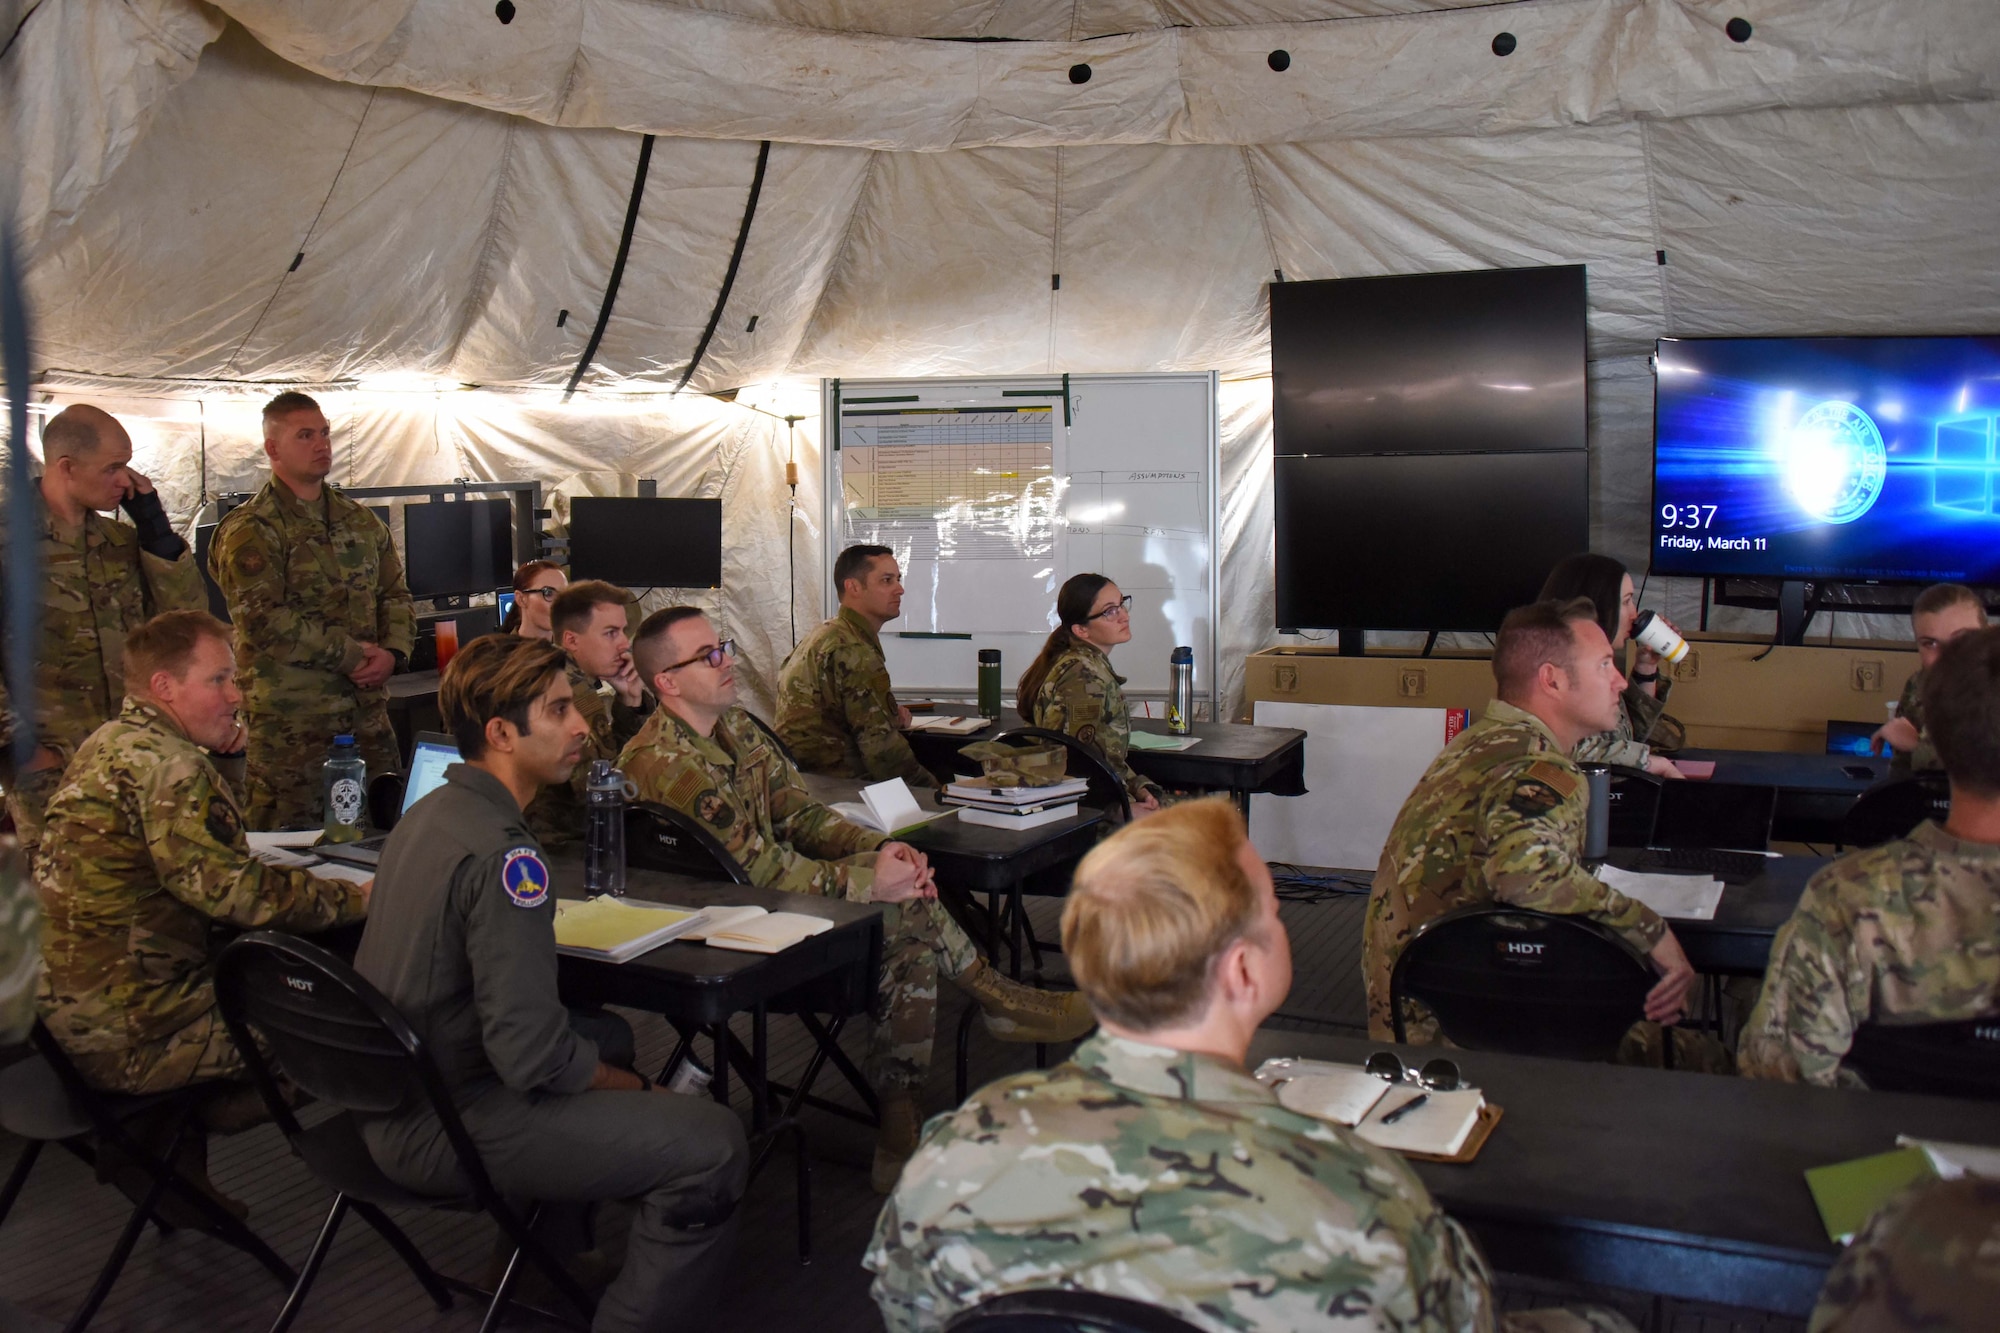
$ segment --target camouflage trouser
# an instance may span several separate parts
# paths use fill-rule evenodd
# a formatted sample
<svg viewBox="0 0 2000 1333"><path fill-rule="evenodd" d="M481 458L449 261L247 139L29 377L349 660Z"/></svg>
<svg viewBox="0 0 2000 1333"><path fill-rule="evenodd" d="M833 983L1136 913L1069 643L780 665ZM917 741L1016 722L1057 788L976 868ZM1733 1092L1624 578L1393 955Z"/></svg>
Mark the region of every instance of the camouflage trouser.
<svg viewBox="0 0 2000 1333"><path fill-rule="evenodd" d="M62 781L65 769L59 766L19 775L7 791L7 807L13 818L24 865L32 866L45 820L46 808Z"/></svg>
<svg viewBox="0 0 2000 1333"><path fill-rule="evenodd" d="M216 1010L211 1010L185 1027L163 1039L108 1052L69 1053L86 1082L103 1091L132 1095L150 1094L175 1090L199 1082L246 1078L245 1064Z"/></svg>
<svg viewBox="0 0 2000 1333"><path fill-rule="evenodd" d="M978 959L977 948L937 900L915 900L907 903L882 905L884 940L883 967L873 1013L874 1024L867 1060L869 1083L879 1090L918 1091L927 1080L935 1038L938 978L955 978L970 969Z"/></svg>
<svg viewBox="0 0 2000 1333"><path fill-rule="evenodd" d="M246 826L255 831L313 827L321 824L325 760L335 735L352 732L370 777L403 770L385 699L378 699L335 713L245 712L249 722L244 798Z"/></svg>

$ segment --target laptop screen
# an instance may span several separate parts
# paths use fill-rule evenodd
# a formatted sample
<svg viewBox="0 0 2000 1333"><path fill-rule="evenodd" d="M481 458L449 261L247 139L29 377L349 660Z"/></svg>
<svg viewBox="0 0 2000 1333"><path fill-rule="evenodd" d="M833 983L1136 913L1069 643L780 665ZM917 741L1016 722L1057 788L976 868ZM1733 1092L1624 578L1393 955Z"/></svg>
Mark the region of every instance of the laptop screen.
<svg viewBox="0 0 2000 1333"><path fill-rule="evenodd" d="M458 749L449 736L433 733L421 733L416 737L401 811L406 814L422 798L443 783L446 769L460 760Z"/></svg>
<svg viewBox="0 0 2000 1333"><path fill-rule="evenodd" d="M1661 783L1652 846L1667 848L1704 848L1760 852L1766 850L1775 810L1777 788L1771 786L1684 780Z"/></svg>
<svg viewBox="0 0 2000 1333"><path fill-rule="evenodd" d="M1826 753L1872 756L1871 739L1880 724L1874 723L1831 720L1826 723Z"/></svg>

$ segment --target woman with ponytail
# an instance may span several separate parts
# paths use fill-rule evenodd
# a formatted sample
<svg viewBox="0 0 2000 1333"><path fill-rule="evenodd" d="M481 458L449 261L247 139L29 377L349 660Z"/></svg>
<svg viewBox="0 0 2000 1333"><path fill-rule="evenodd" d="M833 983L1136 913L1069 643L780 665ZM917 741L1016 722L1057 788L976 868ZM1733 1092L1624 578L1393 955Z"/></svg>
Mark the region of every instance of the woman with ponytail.
<svg viewBox="0 0 2000 1333"><path fill-rule="evenodd" d="M502 632L547 641L553 638L550 616L553 600L568 587L568 581L559 565L549 560L537 559L523 564L517 570L513 578L514 601L501 628Z"/></svg>
<svg viewBox="0 0 2000 1333"><path fill-rule="evenodd" d="M1098 753L1124 782L1136 816L1159 809L1164 789L1133 772L1128 761L1130 720L1121 687L1125 680L1111 669L1107 650L1131 639L1130 601L1107 576L1089 573L1072 576L1060 589L1056 606L1059 623L1017 685L1017 710L1032 725L1066 733Z"/></svg>

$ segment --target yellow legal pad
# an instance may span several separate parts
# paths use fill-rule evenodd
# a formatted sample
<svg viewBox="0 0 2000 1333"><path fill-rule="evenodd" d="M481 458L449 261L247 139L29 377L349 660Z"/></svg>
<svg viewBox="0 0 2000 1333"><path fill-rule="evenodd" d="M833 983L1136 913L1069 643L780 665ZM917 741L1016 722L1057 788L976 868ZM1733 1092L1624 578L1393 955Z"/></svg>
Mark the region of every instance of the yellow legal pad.
<svg viewBox="0 0 2000 1333"><path fill-rule="evenodd" d="M557 903L555 932L557 951L578 956L624 962L683 934L705 921L704 912L602 896L582 901L564 900Z"/></svg>

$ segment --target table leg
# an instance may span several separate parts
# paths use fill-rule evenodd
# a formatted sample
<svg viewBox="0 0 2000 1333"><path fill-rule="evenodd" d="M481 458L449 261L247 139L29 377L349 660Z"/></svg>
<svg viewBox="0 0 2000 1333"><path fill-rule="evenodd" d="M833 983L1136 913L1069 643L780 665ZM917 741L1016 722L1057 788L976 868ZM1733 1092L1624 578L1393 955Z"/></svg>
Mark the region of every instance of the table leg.
<svg viewBox="0 0 2000 1333"><path fill-rule="evenodd" d="M1250 801L1251 793L1248 789L1240 788L1231 788L1229 793L1247 824L1250 818L1251 810Z"/></svg>
<svg viewBox="0 0 2000 1333"><path fill-rule="evenodd" d="M1022 960L1025 948L1022 935L1023 931L1024 912L1019 882L1010 885L1008 897L1008 910L1010 921L1010 957L1009 968L1012 979L1018 982L1022 979Z"/></svg>
<svg viewBox="0 0 2000 1333"><path fill-rule="evenodd" d="M714 1099L725 1106L729 1103L728 1072L729 1058L728 1045L729 1035L726 1023L711 1028L713 1075L711 1087Z"/></svg>
<svg viewBox="0 0 2000 1333"><path fill-rule="evenodd" d="M754 1071L752 1092L753 1130L761 1133L766 1127L769 1119L768 1054L768 1017L766 1005L759 1003L752 1012L752 1062Z"/></svg>

